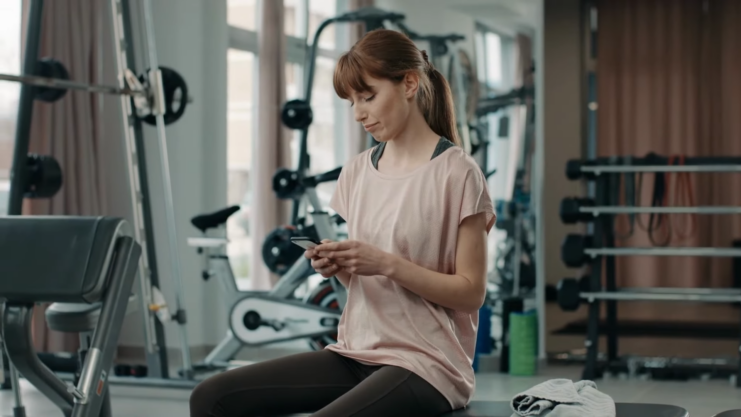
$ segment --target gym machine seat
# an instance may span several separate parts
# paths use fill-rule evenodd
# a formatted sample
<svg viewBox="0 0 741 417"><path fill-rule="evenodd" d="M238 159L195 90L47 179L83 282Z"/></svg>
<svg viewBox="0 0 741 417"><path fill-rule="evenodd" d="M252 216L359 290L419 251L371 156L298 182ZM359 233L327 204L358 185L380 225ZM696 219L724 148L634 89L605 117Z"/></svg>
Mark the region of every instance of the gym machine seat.
<svg viewBox="0 0 741 417"><path fill-rule="evenodd" d="M105 217L31 216L0 217L0 250L4 255L0 263L0 299L5 299L1 325L8 356L19 372L44 395L59 407L66 417L109 417L111 413L107 381L137 270L141 249L131 236L129 225L122 219ZM89 351L84 358L81 374L76 386L68 385L42 364L33 348L30 330L34 303L52 303L99 304L98 313L82 314L87 319L97 316ZM57 323L64 328L82 329L85 320L75 320L78 327Z"/></svg>
<svg viewBox="0 0 741 417"><path fill-rule="evenodd" d="M49 306L45 313L47 324L51 330L68 333L84 333L93 331L99 321L102 303L98 302L93 304L77 303L54 303ZM137 299L135 295L131 295L128 300L126 315L131 313L138 309Z"/></svg>

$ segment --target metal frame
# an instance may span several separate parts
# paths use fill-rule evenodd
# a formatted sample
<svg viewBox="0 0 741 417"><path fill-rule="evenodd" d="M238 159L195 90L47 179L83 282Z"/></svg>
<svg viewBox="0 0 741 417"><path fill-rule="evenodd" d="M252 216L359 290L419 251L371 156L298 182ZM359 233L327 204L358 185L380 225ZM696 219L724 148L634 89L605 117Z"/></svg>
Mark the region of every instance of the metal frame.
<svg viewBox="0 0 741 417"><path fill-rule="evenodd" d="M741 207L729 206L685 206L663 207L652 207L646 206L642 207L628 206L591 206L589 207L580 207L578 212L593 214L596 218L602 214L741 214Z"/></svg>
<svg viewBox="0 0 741 417"><path fill-rule="evenodd" d="M136 267L141 250L137 243L119 227L109 245L116 255L102 266L101 277L107 284L102 300L101 311L94 331L91 346L85 357L79 380L76 386L67 383L45 366L39 359L33 347L30 330L33 313L33 305L5 302L2 318L2 329L9 342L5 346L9 357L20 373L69 417L111 417L108 387L106 383L115 352L111 347L116 345L126 312L136 273ZM16 399L20 402L20 392L16 391ZM24 416L25 412L21 411L15 415Z"/></svg>
<svg viewBox="0 0 741 417"><path fill-rule="evenodd" d="M19 100L19 109L17 114L15 142L11 172L10 190L7 209L7 215L21 215L24 195L28 180L29 174L26 166L29 149L30 133L36 91L36 87L26 84L21 84ZM24 60L22 69L24 74L33 74L37 73L43 11L43 0L30 0L25 38ZM10 387L13 391L15 400L14 411L19 417L25 414L21 396L17 370L8 357L6 349L2 348L2 353L4 366L7 365L10 381ZM6 338L3 334L3 344ZM4 381L6 386L8 381Z"/></svg>
<svg viewBox="0 0 741 417"><path fill-rule="evenodd" d="M149 378L169 379L169 367L164 328L154 312L149 307L153 302L153 292L160 284L157 266L154 234L149 187L142 123L135 115L132 101L129 97L121 96L121 104L123 135L126 152L132 206L134 234L137 241L143 247L139 268L139 291L138 298L141 302L146 358ZM110 0L114 37L115 59L118 81L120 86L125 86L125 69L134 67L135 62L132 37L131 10L128 0ZM162 117L157 117L157 133L159 140L166 205L166 215L171 243L176 238L174 226L174 213L167 160L166 139ZM184 321L181 325L181 348L186 370L191 368L186 329ZM146 34L150 48L154 42L154 34L151 19L151 5L148 1L144 6L144 11L147 28ZM176 286L180 286L179 261L175 247L170 254ZM155 51L150 50L149 63L152 68L156 68L156 60ZM176 310L180 317L181 290L176 290L177 303Z"/></svg>
<svg viewBox="0 0 741 417"><path fill-rule="evenodd" d="M160 285L156 262L151 207L142 123L136 115L133 100L140 93L132 94L127 86L126 75L134 65L130 4L128 0L110 0L109 4L114 33L113 45L118 87L106 87L106 91L99 91L94 85L84 89L101 93L121 94L122 137L124 142L132 205L134 237L141 247L143 252L139 262L139 279L138 298L141 302L146 358L149 376L168 382L168 365L164 327L150 307L153 293ZM23 84L21 87L8 211L9 215L20 215L28 177L26 162L29 149L30 129L36 92L35 84ZM145 0L143 13L146 24L146 36L149 46L149 65L155 69L149 72L149 84L152 88L146 95L153 100L152 110L156 117L165 195L166 215L171 242L177 241L174 226L174 216L166 148L166 139L162 114L164 110L161 73L158 69L154 47L152 14L150 1ZM23 71L24 76L36 73L42 22L43 0L32 0L29 8ZM187 336L185 332L185 315L181 308L182 286L176 249L177 245L170 244L177 306L174 317L181 326L181 340L185 370L191 369ZM197 381L189 381L187 386L192 388ZM82 87L76 84L72 88ZM17 383L13 387L17 392Z"/></svg>
<svg viewBox="0 0 741 417"><path fill-rule="evenodd" d="M620 248L606 247L602 248L585 249L585 254L595 258L602 256L686 256L709 257L741 257L741 249L706 247L631 247Z"/></svg>
<svg viewBox="0 0 741 417"><path fill-rule="evenodd" d="M683 301L717 303L726 303L741 302L741 290L731 290L697 289L681 288L677 289L671 288L621 288L612 292L600 291L602 292L588 292L580 293L580 298L586 299L589 303L595 300L643 301Z"/></svg>
<svg viewBox="0 0 741 417"><path fill-rule="evenodd" d="M741 290L723 290L703 288L674 289L670 288L617 288L615 273L615 256L687 256L710 257L741 257L741 248L686 247L615 247L614 218L616 214L661 213L735 214L741 214L741 207L639 207L611 206L611 197L620 186L619 174L642 172L709 172L726 173L741 172L741 157L719 157L685 158L685 165L668 165L669 158L655 155L644 158L622 157L599 158L587 161L581 168L582 172L594 174L586 177L595 191L594 206L580 208L580 212L591 213L595 216L592 235L592 248L585 249L585 254L591 257L591 272L589 280L589 290L580 294L581 298L588 300L588 319L585 345L587 352L582 378L592 380L598 376L598 339L599 335L600 303L606 301L607 346L606 367L619 361L618 353L617 301L673 301L723 303L741 302ZM734 383L741 388L741 361L739 361ZM602 288L602 267L606 272L605 289Z"/></svg>

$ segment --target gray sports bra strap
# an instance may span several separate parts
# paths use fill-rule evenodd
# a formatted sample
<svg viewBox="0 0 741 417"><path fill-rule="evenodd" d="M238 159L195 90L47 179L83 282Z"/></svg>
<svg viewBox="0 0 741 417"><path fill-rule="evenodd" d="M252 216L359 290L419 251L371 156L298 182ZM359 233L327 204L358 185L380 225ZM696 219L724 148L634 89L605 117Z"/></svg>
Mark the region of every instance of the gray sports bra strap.
<svg viewBox="0 0 741 417"><path fill-rule="evenodd" d="M435 158L440 155L448 149L455 146L453 142L448 139L441 136L430 160ZM373 149L371 157L373 165L378 170L378 163L383 153L385 148L386 142L382 142L377 145Z"/></svg>

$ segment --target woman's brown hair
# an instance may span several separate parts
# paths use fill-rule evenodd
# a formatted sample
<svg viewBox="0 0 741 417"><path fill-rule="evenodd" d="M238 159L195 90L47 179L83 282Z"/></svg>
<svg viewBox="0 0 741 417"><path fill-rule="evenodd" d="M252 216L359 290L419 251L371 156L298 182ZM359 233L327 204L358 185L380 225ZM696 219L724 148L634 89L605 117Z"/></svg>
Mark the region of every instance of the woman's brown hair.
<svg viewBox="0 0 741 417"><path fill-rule="evenodd" d="M417 72L419 79L419 86L417 94L417 102L429 126L435 133L448 139L457 145L460 145L451 90L446 79L429 61L425 51L420 51L414 43L405 34L387 29L378 29L368 33L338 60L333 81L335 90L340 98L349 99L351 91L362 92L369 92L370 88L363 79L365 75L379 79L387 79L397 83L402 82L408 73Z"/></svg>

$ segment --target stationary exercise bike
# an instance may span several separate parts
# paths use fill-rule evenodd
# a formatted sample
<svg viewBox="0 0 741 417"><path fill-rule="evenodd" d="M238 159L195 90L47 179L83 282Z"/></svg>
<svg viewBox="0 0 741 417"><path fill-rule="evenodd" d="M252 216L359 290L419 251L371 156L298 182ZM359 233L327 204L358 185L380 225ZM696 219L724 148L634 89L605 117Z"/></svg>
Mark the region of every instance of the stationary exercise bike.
<svg viewBox="0 0 741 417"><path fill-rule="evenodd" d="M295 226L278 228L267 237L263 245L263 257L266 263L272 262L272 268L285 268L285 272L270 291L242 291L238 288L226 251L227 239L207 237L189 238L187 244L196 248L206 264L202 276L206 280L217 278L227 298L224 302L228 305L229 327L226 337L208 354L203 363L193 365L196 372L224 369L232 366L234 357L244 347L252 347L299 339L308 339L310 347L319 350L336 341L337 326L346 300L346 289L334 278L324 281L312 288L305 288L309 277L315 274L309 260L303 257L304 250L292 244L289 239L294 236L306 236L319 241L323 239L337 240L336 229L344 220L323 210L316 192L316 186L321 183L335 181L339 176L341 168L337 168L325 173L300 179L293 171L281 170L276 176L276 183L281 195L290 189L305 196L312 208L310 225L305 219L300 219ZM215 212L194 217L191 221L193 226L205 233L212 229L223 227L231 216L240 210L240 206L233 206ZM300 289L306 289L302 295Z"/></svg>

